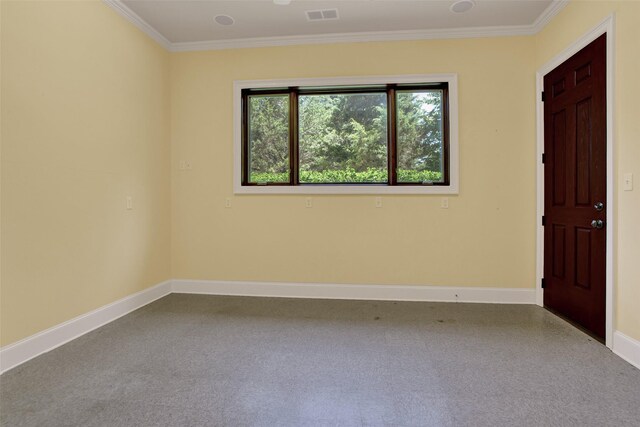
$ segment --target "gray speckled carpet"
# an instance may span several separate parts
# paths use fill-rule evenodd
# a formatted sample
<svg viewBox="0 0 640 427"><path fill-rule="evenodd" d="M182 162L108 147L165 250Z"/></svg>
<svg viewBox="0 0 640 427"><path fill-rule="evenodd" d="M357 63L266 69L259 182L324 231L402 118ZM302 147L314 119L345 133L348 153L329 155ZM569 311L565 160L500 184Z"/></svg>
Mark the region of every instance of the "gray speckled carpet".
<svg viewBox="0 0 640 427"><path fill-rule="evenodd" d="M281 299L173 294L0 376L0 420L2 426L412 426L640 426L640 371L610 352L607 348L543 309L534 306L473 304Z"/></svg>

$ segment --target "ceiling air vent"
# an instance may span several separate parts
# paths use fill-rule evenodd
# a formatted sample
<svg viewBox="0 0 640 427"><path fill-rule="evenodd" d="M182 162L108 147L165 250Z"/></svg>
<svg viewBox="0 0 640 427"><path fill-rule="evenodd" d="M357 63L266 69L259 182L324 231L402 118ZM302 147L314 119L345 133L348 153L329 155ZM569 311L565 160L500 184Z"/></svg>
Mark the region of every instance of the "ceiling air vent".
<svg viewBox="0 0 640 427"><path fill-rule="evenodd" d="M314 10L306 11L308 21L334 20L339 19L338 14L338 9L326 9L324 10Z"/></svg>

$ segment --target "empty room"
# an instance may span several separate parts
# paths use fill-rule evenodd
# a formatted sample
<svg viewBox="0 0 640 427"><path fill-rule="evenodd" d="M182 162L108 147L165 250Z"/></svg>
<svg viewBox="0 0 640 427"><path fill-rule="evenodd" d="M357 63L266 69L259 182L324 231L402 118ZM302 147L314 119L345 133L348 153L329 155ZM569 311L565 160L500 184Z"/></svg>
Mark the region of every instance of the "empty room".
<svg viewBox="0 0 640 427"><path fill-rule="evenodd" d="M1 159L0 232L0 426L639 426L640 417L640 1L472 0L0 0Z"/></svg>

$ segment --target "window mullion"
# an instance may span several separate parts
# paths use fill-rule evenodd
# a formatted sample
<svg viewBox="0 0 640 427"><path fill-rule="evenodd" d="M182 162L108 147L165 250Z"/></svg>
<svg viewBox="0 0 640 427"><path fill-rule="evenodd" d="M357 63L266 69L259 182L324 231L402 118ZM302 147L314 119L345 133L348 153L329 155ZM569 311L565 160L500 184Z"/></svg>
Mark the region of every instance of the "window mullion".
<svg viewBox="0 0 640 427"><path fill-rule="evenodd" d="M249 118L249 107L248 92L243 91L241 100L242 104L242 140L241 144L242 168L241 174L242 185L248 185L249 181L249 151L250 151L248 134L250 125Z"/></svg>
<svg viewBox="0 0 640 427"><path fill-rule="evenodd" d="M444 185L450 185L450 150L449 107L449 101L448 84L443 89L442 105L443 113L442 117L443 135L443 157Z"/></svg>
<svg viewBox="0 0 640 427"><path fill-rule="evenodd" d="M397 185L397 149L396 138L397 134L396 129L396 101L395 103L396 93L395 86L389 85L387 89L388 127L387 125L388 133L388 180L389 185Z"/></svg>
<svg viewBox="0 0 640 427"><path fill-rule="evenodd" d="M289 130L290 166L290 185L299 185L299 158L298 135L298 121L299 117L298 110L298 88L291 88L289 94L290 105L289 108Z"/></svg>

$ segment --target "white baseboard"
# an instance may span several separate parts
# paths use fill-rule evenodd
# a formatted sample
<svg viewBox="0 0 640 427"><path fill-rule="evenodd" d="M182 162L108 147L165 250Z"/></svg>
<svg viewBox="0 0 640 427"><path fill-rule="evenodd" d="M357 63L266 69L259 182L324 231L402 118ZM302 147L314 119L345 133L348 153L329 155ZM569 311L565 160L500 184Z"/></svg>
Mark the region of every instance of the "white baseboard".
<svg viewBox="0 0 640 427"><path fill-rule="evenodd" d="M613 339L613 352L623 359L635 366L636 368L640 369L640 341L633 339L618 331L615 331Z"/></svg>
<svg viewBox="0 0 640 427"><path fill-rule="evenodd" d="M535 289L499 288L455 287L384 285L354 284L298 283L218 281L192 280L172 280L172 291L176 293L245 296L334 299L418 301L449 302L523 304L535 304L536 298Z"/></svg>
<svg viewBox="0 0 640 427"><path fill-rule="evenodd" d="M31 336L0 349L0 373L3 373L33 358L50 351L76 338L115 320L153 301L171 293L171 281L167 281L102 307Z"/></svg>

